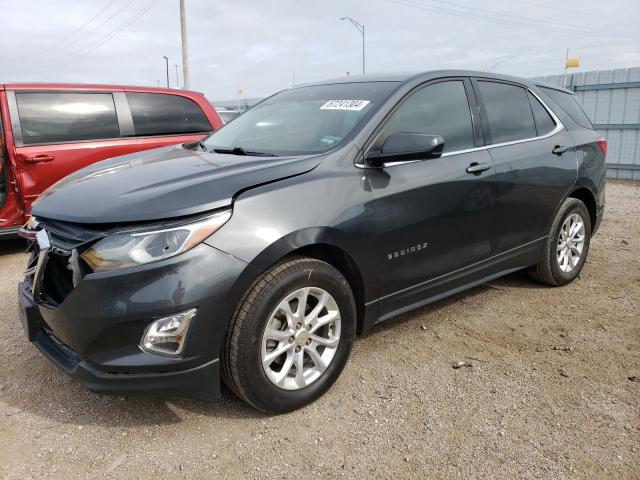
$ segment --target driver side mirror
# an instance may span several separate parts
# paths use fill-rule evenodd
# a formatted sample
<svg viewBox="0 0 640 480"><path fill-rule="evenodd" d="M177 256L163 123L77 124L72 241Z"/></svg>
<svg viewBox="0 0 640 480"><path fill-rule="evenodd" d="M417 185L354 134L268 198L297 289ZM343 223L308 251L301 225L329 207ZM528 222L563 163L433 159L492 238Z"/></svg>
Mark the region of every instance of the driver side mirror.
<svg viewBox="0 0 640 480"><path fill-rule="evenodd" d="M420 133L404 133L400 132L389 135L384 142L380 150L374 151L369 151L365 159L366 163L374 167L382 167L390 164L408 161L421 160L441 157L445 143L444 139L440 136Z"/></svg>

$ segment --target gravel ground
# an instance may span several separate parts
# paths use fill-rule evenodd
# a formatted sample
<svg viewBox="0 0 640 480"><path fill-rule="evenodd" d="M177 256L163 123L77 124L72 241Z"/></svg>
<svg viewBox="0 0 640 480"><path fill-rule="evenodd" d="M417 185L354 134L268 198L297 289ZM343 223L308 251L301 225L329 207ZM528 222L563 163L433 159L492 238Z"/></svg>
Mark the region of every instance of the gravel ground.
<svg viewBox="0 0 640 480"><path fill-rule="evenodd" d="M609 182L607 189L608 204L603 226L592 243L588 261L579 279L562 289L544 288L518 273L394 319L356 342L352 356L338 383L317 403L291 414L269 417L250 409L227 392L221 401L209 404L183 400L169 401L100 396L87 392L50 363L25 340L18 321L16 287L26 260L19 242L0 243L0 476L7 478L242 478L344 477L349 478L640 478L640 381L640 333L640 184ZM455 361L466 361L472 365L453 369Z"/></svg>

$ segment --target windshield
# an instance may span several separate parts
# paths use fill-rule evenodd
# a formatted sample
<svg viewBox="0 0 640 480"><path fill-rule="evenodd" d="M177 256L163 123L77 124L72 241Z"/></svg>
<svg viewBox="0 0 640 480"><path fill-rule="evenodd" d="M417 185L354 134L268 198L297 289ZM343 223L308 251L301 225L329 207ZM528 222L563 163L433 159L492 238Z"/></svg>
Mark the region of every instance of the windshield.
<svg viewBox="0 0 640 480"><path fill-rule="evenodd" d="M204 141L204 145L208 150L235 151L239 149L247 154L258 153L277 155L297 155L321 153L337 146L386 99L397 85L397 82L365 82L301 87L281 92L259 104L214 133Z"/></svg>

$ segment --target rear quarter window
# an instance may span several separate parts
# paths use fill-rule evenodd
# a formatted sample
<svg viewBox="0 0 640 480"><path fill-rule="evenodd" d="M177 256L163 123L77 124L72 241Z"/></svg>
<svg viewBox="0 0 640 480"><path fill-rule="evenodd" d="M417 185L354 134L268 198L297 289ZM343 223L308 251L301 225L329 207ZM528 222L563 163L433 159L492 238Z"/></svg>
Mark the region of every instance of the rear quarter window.
<svg viewBox="0 0 640 480"><path fill-rule="evenodd" d="M131 112L136 136L165 135L195 133L212 131L213 128L200 108L192 101L186 98L175 95L148 93L126 93Z"/></svg>
<svg viewBox="0 0 640 480"><path fill-rule="evenodd" d="M529 92L527 92L533 113L538 136L544 135L552 131L556 126L555 122L547 110L534 95Z"/></svg>
<svg viewBox="0 0 640 480"><path fill-rule="evenodd" d="M543 92L547 95L568 115L579 125L585 128L592 129L594 128L592 123L580 105L575 95L571 93L544 87L540 87Z"/></svg>
<svg viewBox="0 0 640 480"><path fill-rule="evenodd" d="M30 92L16 92L16 100L24 145L48 143L59 143L103 139L119 137L120 133L112 93Z"/></svg>

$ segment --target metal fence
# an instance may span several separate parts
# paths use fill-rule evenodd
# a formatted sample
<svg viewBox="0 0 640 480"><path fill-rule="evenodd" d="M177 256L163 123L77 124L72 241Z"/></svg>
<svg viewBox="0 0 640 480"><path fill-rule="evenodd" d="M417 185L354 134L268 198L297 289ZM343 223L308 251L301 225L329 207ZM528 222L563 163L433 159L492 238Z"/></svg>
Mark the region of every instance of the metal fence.
<svg viewBox="0 0 640 480"><path fill-rule="evenodd" d="M607 178L640 180L640 68L630 68L576 73L567 76L567 88L576 92L582 105L597 129L608 140L607 167ZM564 75L542 76L534 79L561 86L564 86Z"/></svg>

